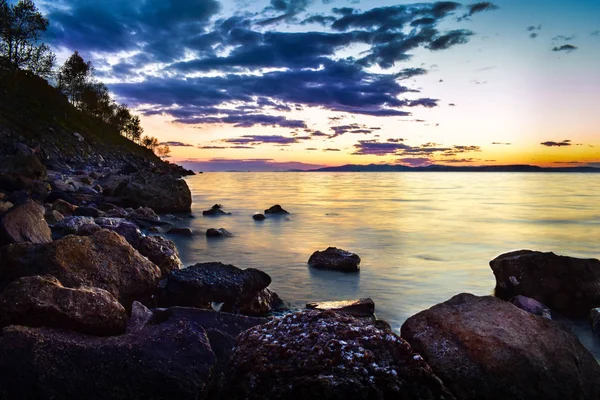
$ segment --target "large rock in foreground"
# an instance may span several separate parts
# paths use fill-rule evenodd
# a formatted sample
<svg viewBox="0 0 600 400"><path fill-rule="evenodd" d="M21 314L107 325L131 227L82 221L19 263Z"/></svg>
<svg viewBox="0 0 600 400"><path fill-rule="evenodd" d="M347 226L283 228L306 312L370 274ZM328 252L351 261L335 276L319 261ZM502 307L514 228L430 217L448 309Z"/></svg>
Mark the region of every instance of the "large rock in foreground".
<svg viewBox="0 0 600 400"><path fill-rule="evenodd" d="M0 217L0 246L13 243L27 242L34 243L47 243L52 240L51 231L45 219L45 211L43 207L33 201L29 201L24 204L13 207Z"/></svg>
<svg viewBox="0 0 600 400"><path fill-rule="evenodd" d="M122 305L128 308L134 300L149 299L157 286L160 278L160 271L157 266L134 250L121 235L107 230L101 230L89 236L75 236L71 235L47 244L33 244L23 243L10 245L0 249L0 285L4 285L21 277L36 275L51 275L57 278L63 285L73 288L84 286L96 287L106 290L116 297Z"/></svg>
<svg viewBox="0 0 600 400"><path fill-rule="evenodd" d="M139 239L137 250L160 268L162 277L166 277L171 271L181 269L182 265L177 248L174 243L170 240L160 236L146 236Z"/></svg>
<svg viewBox="0 0 600 400"><path fill-rule="evenodd" d="M401 328L402 337L409 342L414 350L420 354L458 399L466 400L543 399L547 400L578 399L600 399L600 367L595 359L583 346L576 337L546 318L534 316L506 302L491 296L478 297L470 294L460 294L445 302L423 311L408 319Z"/></svg>
<svg viewBox="0 0 600 400"><path fill-rule="evenodd" d="M242 270L232 265L228 265L217 262L210 263L201 263L179 270L172 271L168 277L165 290L165 300L167 304L181 306L202 307L212 302L226 302L236 306L251 299L260 291L264 289L272 282L269 275L259 270L251 268Z"/></svg>
<svg viewBox="0 0 600 400"><path fill-rule="evenodd" d="M192 199L190 190L185 181L170 175L161 175L144 172L139 172L129 176L112 182L111 195L122 199L123 205L131 207L148 207L159 213L166 213L189 212L191 208Z"/></svg>
<svg viewBox="0 0 600 400"><path fill-rule="evenodd" d="M12 326L4 329L0 338L0 398L15 399L171 399L195 400L204 398L215 360L205 330L197 323L185 317L153 321L134 333L113 337L101 338L46 328L30 328L19 326Z"/></svg>
<svg viewBox="0 0 600 400"><path fill-rule="evenodd" d="M329 247L323 251L317 251L312 254L308 261L309 265L315 268L326 269L348 272L357 272L359 269L359 265L361 261L359 256L353 253L334 247Z"/></svg>
<svg viewBox="0 0 600 400"><path fill-rule="evenodd" d="M379 329L369 322L328 311L324 312L307 311L288 315L284 317L248 330L238 336L232 359L226 372L221 397L229 399L408 399L454 399L423 360L413 352L408 344L389 330Z"/></svg>
<svg viewBox="0 0 600 400"><path fill-rule="evenodd" d="M490 265L496 278L496 296L507 300L515 296L520 295L532 298L567 316L583 317L588 315L590 309L600 306L600 261L596 259L582 259L556 255L550 252L546 253L526 250L522 250L504 254L491 261Z"/></svg>
<svg viewBox="0 0 600 400"><path fill-rule="evenodd" d="M34 327L42 326L76 331L94 335L117 335L125 332L127 317L125 309L109 292L98 288L82 287L74 289L64 287L56 278L49 276L32 276L18 279L6 287L0 295L0 326L19 325Z"/></svg>

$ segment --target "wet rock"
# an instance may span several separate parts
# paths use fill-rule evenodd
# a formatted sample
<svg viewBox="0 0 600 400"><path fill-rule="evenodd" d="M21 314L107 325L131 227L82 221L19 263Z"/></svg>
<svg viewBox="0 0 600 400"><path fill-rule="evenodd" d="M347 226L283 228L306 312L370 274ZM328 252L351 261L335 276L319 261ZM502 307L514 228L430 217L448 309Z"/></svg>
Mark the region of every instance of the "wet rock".
<svg viewBox="0 0 600 400"><path fill-rule="evenodd" d="M596 332L600 332L600 308L595 308L590 311L590 318L592 326L592 329Z"/></svg>
<svg viewBox="0 0 600 400"><path fill-rule="evenodd" d="M80 226L75 233L75 235L80 236L90 236L102 230L103 228L95 224L86 224L81 226Z"/></svg>
<svg viewBox="0 0 600 400"><path fill-rule="evenodd" d="M57 199L53 204L53 209L59 212L65 216L70 216L74 215L76 207L76 206L66 201L61 199Z"/></svg>
<svg viewBox="0 0 600 400"><path fill-rule="evenodd" d="M420 356L414 353L406 342L390 331L377 328L369 321L331 312L306 311L301 313L291 314L245 331L238 336L231 360L223 381L221 397L229 399L389 399L396 398L409 400L454 399Z"/></svg>
<svg viewBox="0 0 600 400"><path fill-rule="evenodd" d="M256 221L264 221L266 219L265 215L264 215L260 213L256 213L251 217Z"/></svg>
<svg viewBox="0 0 600 400"><path fill-rule="evenodd" d="M265 210L264 209L264 214L289 214L289 212L284 209L279 205L275 205L271 207Z"/></svg>
<svg viewBox="0 0 600 400"><path fill-rule="evenodd" d="M52 239L50 229L44 218L44 208L40 205L29 200L27 203L13 207L4 214L0 216L0 246L6 245L12 243L28 242L33 243L49 243Z"/></svg>
<svg viewBox="0 0 600 400"><path fill-rule="evenodd" d="M360 257L354 253L333 247L329 247L323 251L317 251L312 254L308 261L308 263L311 267L323 269L328 269L349 272L354 272L359 271Z"/></svg>
<svg viewBox="0 0 600 400"><path fill-rule="evenodd" d="M11 202L7 201L0 201L0 214L5 212L7 211L14 206Z"/></svg>
<svg viewBox="0 0 600 400"><path fill-rule="evenodd" d="M358 300L338 301L314 302L305 304L307 309L314 309L320 311L330 310L335 312L348 314L357 317L367 317L371 318L374 317L375 305L372 299L368 298L362 298Z"/></svg>
<svg viewBox="0 0 600 400"><path fill-rule="evenodd" d="M130 214L122 208L118 207L105 211L105 215L106 217L115 218L125 218Z"/></svg>
<svg viewBox="0 0 600 400"><path fill-rule="evenodd" d="M206 236L210 238L222 238L235 236L232 233L223 228L216 229L214 228L209 228L206 232Z"/></svg>
<svg viewBox="0 0 600 400"><path fill-rule="evenodd" d="M124 238L114 232L102 230L90 236L76 236L70 235L46 244L36 244L22 243L6 246L0 249L0 258L3 262L0 266L0 285L5 285L21 277L36 275L51 275L57 278L64 286L74 288L81 286L97 287L106 290L116 297L123 306L129 308L134 300L148 300L158 285L160 274L158 267L131 247Z"/></svg>
<svg viewBox="0 0 600 400"><path fill-rule="evenodd" d="M170 175L161 175L150 173L145 171L141 171L125 177L118 177L101 185L106 188L105 191L116 197L121 197L123 204L127 207L148 207L159 213L168 213L189 212L191 208L191 193L185 181Z"/></svg>
<svg viewBox="0 0 600 400"><path fill-rule="evenodd" d="M228 265L217 262L201 263L179 270L172 271L168 276L165 291L165 301L170 305L201 307L212 302L226 302L236 306L243 300L251 299L260 291L266 288L271 282L271 278L265 272L251 268L242 270L232 265Z"/></svg>
<svg viewBox="0 0 600 400"><path fill-rule="evenodd" d="M535 315L541 316L545 318L552 319L551 315L551 311L548 307L534 299L519 295L514 297L511 301L512 304L523 310Z"/></svg>
<svg viewBox="0 0 600 400"><path fill-rule="evenodd" d="M145 207L140 207L128 214L128 219L133 220L137 220L148 221L148 223L155 222L159 222L160 218L151 208Z"/></svg>
<svg viewBox="0 0 600 400"><path fill-rule="evenodd" d="M153 312L148 309L148 308L138 301L134 301L132 304L131 313L129 320L127 322L126 333L130 334L134 333L138 333L143 330L145 326L149 323L153 316Z"/></svg>
<svg viewBox="0 0 600 400"><path fill-rule="evenodd" d="M53 225L58 223L64 219L64 216L59 212L55 210L51 210L51 211L46 212L44 216L46 221L49 225Z"/></svg>
<svg viewBox="0 0 600 400"><path fill-rule="evenodd" d="M97 209L93 207L77 207L75 210L75 215L78 216L85 216L94 218L98 218L102 216L103 216L104 213Z"/></svg>
<svg viewBox="0 0 600 400"><path fill-rule="evenodd" d="M277 293L267 288L260 291L250 299L244 299L239 301L237 306L231 303L224 303L221 307L220 311L225 312L245 315L259 317L265 316L273 312L285 309L287 306Z"/></svg>
<svg viewBox="0 0 600 400"><path fill-rule="evenodd" d="M82 286L78 288L66 288L55 278L51 276L32 276L20 278L8 285L0 295L0 326L19 325L34 327L49 327L75 331L100 336L121 334L125 332L127 317L125 309L109 292L101 289Z"/></svg>
<svg viewBox="0 0 600 400"><path fill-rule="evenodd" d="M524 250L504 254L491 261L490 265L496 278L496 296L506 300L518 295L530 297L567 316L585 317L589 314L589 310L600 305L600 261L596 259L582 259L556 255L550 252L546 253Z"/></svg>
<svg viewBox="0 0 600 400"><path fill-rule="evenodd" d="M188 228L176 227L171 228L167 233L174 235L192 237L190 236L194 236L194 233L192 229Z"/></svg>
<svg viewBox="0 0 600 400"><path fill-rule="evenodd" d="M0 157L0 171L11 174L16 174L33 180L45 179L47 175L47 170L36 155L15 155L13 156L8 156Z"/></svg>
<svg viewBox="0 0 600 400"><path fill-rule="evenodd" d="M489 296L478 297L470 294L460 294L445 302L423 311L408 319L402 326L402 336L421 355L457 398L466 400L473 399L499 400L504 399L600 399L600 367L594 358L582 345L576 337L548 319L536 317L495 297Z"/></svg>
<svg viewBox="0 0 600 400"><path fill-rule="evenodd" d="M222 206L219 204L215 204L208 210L206 210L202 212L203 216L216 216L227 215L231 215L231 213L225 212L222 210Z"/></svg>
<svg viewBox="0 0 600 400"><path fill-rule="evenodd" d="M124 335L102 338L47 328L32 328L17 326L5 328L0 339L0 385L3 397L13 399L171 399L194 400L204 398L216 359L204 329L195 322L183 317L157 320L138 331Z"/></svg>
<svg viewBox="0 0 600 400"><path fill-rule="evenodd" d="M63 235L74 234L78 231L78 229L84 225L94 225L95 223L93 217L73 216L68 216L54 225L53 230Z"/></svg>
<svg viewBox="0 0 600 400"><path fill-rule="evenodd" d="M175 245L171 240L158 236L146 236L139 239L137 250L160 268L162 277L166 277L171 271L181 269L182 267L182 263L179 257L179 254Z"/></svg>

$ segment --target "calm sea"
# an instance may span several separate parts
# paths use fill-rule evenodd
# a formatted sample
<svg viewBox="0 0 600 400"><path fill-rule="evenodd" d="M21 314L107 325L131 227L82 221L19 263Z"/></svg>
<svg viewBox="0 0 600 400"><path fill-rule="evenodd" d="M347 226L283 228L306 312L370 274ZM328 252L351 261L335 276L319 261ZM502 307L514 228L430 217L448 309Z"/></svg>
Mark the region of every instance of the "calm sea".
<svg viewBox="0 0 600 400"><path fill-rule="evenodd" d="M600 174L532 173L437 173L430 172L356 173L206 173L187 178L193 197L193 212L197 218L181 222L201 234L193 238L175 238L184 264L213 261L261 269L272 277L272 288L285 300L299 307L310 301L339 300L369 297L375 300L377 317L387 320L396 331L408 317L462 292L484 295L492 294L496 282L487 262L500 254L517 249L531 249L578 257L595 258L600 257ZM357 253L362 258L360 274L347 274L310 269L306 264L312 252L334 246ZM280 204L291 213L288 217L268 219L257 223L250 216L275 204ZM575 323L575 330L587 347L600 357L600 340L589 333L586 322ZM217 202L233 215L216 218L203 217L201 212ZM224 227L236 236L220 240L204 238L204 230Z"/></svg>

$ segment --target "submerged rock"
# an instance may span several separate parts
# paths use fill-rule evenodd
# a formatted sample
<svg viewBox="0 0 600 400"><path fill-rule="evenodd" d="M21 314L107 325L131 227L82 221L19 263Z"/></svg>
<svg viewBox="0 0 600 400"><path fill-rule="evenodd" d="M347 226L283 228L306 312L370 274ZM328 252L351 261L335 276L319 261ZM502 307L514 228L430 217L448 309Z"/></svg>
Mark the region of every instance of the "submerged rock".
<svg viewBox="0 0 600 400"><path fill-rule="evenodd" d="M2 397L12 399L172 399L193 400L204 399L216 360L205 331L197 322L182 316L178 318L162 318L145 325L138 331L119 336L102 338L47 328L31 328L19 326L12 326L4 329L0 338L0 390Z"/></svg>
<svg viewBox="0 0 600 400"><path fill-rule="evenodd" d="M523 310L535 315L541 316L545 318L552 319L551 315L551 311L548 307L534 299L519 295L511 299L511 303Z"/></svg>
<svg viewBox="0 0 600 400"><path fill-rule="evenodd" d="M231 215L231 213L225 212L222 210L222 206L219 204L215 204L208 210L206 210L202 212L203 216L216 216L227 215Z"/></svg>
<svg viewBox="0 0 600 400"><path fill-rule="evenodd" d="M170 234L174 235L191 237L195 235L194 234L193 230L189 228L175 227L170 229L167 233Z"/></svg>
<svg viewBox="0 0 600 400"><path fill-rule="evenodd" d="M489 262L496 279L496 296L506 300L518 295L532 298L567 316L576 316L583 317L588 315L590 309L600 306L600 261L596 259L582 259L556 255L550 252L546 253L527 250L521 250L500 255L495 259Z"/></svg>
<svg viewBox="0 0 600 400"><path fill-rule="evenodd" d="M216 229L214 228L209 228L206 232L206 236L210 238L222 238L235 236L232 233L223 228Z"/></svg>
<svg viewBox="0 0 600 400"><path fill-rule="evenodd" d="M21 277L36 275L51 275L57 278L64 286L74 288L81 286L97 287L106 290L116 297L123 306L129 308L134 300L142 300L150 298L157 286L160 278L160 271L158 267L131 247L124 238L114 232L102 230L89 236L76 236L70 235L47 244L35 244L23 243L6 246L0 249L0 285L5 285Z"/></svg>
<svg viewBox="0 0 600 400"><path fill-rule="evenodd" d="M201 263L179 270L172 271L168 276L165 291L165 300L168 305L202 307L212 302L226 302L238 307L244 300L253 298L258 292L266 288L271 282L270 276L263 272L252 268L242 270L232 265L228 265L217 262Z"/></svg>
<svg viewBox="0 0 600 400"><path fill-rule="evenodd" d="M355 272L359 270L359 265L361 261L359 256L351 252L333 247L329 247L323 251L317 251L312 254L308 261L308 263L311 267L323 269L328 269L349 272Z"/></svg>
<svg viewBox="0 0 600 400"><path fill-rule="evenodd" d="M47 243L52 240L51 231L44 217L44 208L33 201L29 201L24 204L18 205L11 208L5 213L0 216L0 246L13 243L27 242L34 243Z"/></svg>
<svg viewBox="0 0 600 400"><path fill-rule="evenodd" d="M420 356L414 353L406 342L389 330L377 328L370 321L332 312L305 311L300 313L291 314L245 331L238 336L229 366L226 370L220 398L235 399L403 399L409 400L454 399Z"/></svg>
<svg viewBox="0 0 600 400"><path fill-rule="evenodd" d="M506 302L491 296L478 297L470 294L460 294L443 303L436 305L409 318L401 328L402 337L410 343L414 350L420 354L458 399L472 400L537 399L555 400L570 399L600 399L600 367L594 357L588 352L574 335L564 330L557 324L547 319L534 316Z"/></svg>
<svg viewBox="0 0 600 400"><path fill-rule="evenodd" d="M289 212L284 209L279 205L278 204L273 206L272 206L264 211L264 214L289 214Z"/></svg>
<svg viewBox="0 0 600 400"><path fill-rule="evenodd" d="M146 236L139 239L137 250L160 268L162 278L166 277L171 271L181 269L182 265L176 246L171 240L158 236Z"/></svg>
<svg viewBox="0 0 600 400"><path fill-rule="evenodd" d="M338 301L314 302L306 304L306 308L321 311L329 310L335 312L348 314L357 317L374 317L375 305L372 299L368 298L362 298L358 300Z"/></svg>
<svg viewBox="0 0 600 400"><path fill-rule="evenodd" d="M251 217L256 221L264 221L266 219L265 215L264 215L260 213L256 213Z"/></svg>
<svg viewBox="0 0 600 400"><path fill-rule="evenodd" d="M76 331L94 335L117 335L125 332L127 317L125 309L110 293L102 289L82 286L77 288L66 288L55 278L51 276L31 276L18 279L7 286L0 295L0 326L19 325L34 327L42 326Z"/></svg>

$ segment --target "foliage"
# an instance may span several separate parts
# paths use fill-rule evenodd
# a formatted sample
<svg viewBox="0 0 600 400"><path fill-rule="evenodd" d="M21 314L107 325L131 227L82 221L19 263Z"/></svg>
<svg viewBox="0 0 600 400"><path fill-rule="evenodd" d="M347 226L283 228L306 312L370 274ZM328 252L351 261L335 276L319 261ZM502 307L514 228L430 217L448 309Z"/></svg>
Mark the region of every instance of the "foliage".
<svg viewBox="0 0 600 400"><path fill-rule="evenodd" d="M38 76L49 77L52 73L55 62L55 57L48 46L40 42L42 34L47 30L49 22L38 10L32 0L20 0L17 4L11 5L5 0L0 0L0 68L9 70L13 72L20 69L27 70Z"/></svg>
<svg viewBox="0 0 600 400"><path fill-rule="evenodd" d="M144 136L141 140L141 145L153 151L159 146L159 142L157 138L148 136Z"/></svg>
<svg viewBox="0 0 600 400"><path fill-rule="evenodd" d="M166 145L159 145L156 149L155 153L161 158L165 159L169 157L171 152L170 146Z"/></svg>
<svg viewBox="0 0 600 400"><path fill-rule="evenodd" d="M81 102L84 88L92 76L93 70L91 62L86 63L76 50L65 62L59 70L57 79L58 87L69 99L72 104L78 106Z"/></svg>

